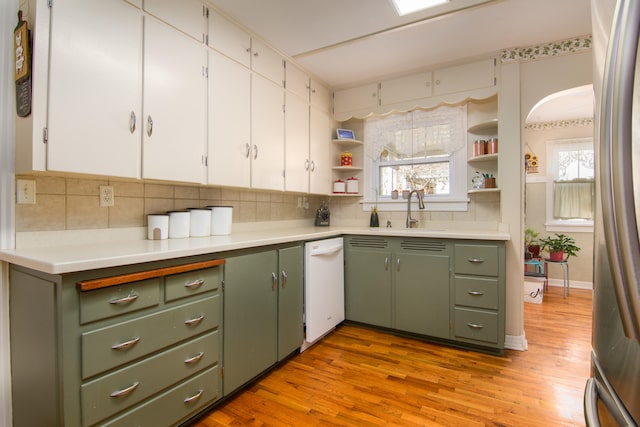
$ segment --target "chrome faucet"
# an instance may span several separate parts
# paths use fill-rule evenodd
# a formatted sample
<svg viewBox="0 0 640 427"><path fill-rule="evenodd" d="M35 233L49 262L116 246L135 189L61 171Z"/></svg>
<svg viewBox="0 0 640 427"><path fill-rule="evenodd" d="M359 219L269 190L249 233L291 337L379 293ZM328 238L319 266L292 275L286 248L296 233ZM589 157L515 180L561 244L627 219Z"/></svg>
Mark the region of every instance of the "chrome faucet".
<svg viewBox="0 0 640 427"><path fill-rule="evenodd" d="M413 194L415 193L418 199L419 209L424 209L425 207L423 197L423 193L419 191L414 189L409 194L407 201L407 209L406 228L412 228L415 223L416 226L419 220L411 218L411 199Z"/></svg>

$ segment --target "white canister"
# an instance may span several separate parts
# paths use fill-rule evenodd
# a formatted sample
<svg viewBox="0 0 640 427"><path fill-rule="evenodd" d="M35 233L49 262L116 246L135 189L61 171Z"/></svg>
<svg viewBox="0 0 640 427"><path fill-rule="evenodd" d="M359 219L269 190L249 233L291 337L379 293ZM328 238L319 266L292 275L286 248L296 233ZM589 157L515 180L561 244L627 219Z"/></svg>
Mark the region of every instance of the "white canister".
<svg viewBox="0 0 640 427"><path fill-rule="evenodd" d="M346 184L346 193L351 194L358 194L358 179L354 177L352 177L347 179Z"/></svg>
<svg viewBox="0 0 640 427"><path fill-rule="evenodd" d="M337 193L340 194L345 193L346 189L345 182L339 179L333 183L333 193Z"/></svg>
<svg viewBox="0 0 640 427"><path fill-rule="evenodd" d="M190 212L186 211L173 211L168 213L169 217L169 238L184 238L189 237L190 231Z"/></svg>
<svg viewBox="0 0 640 427"><path fill-rule="evenodd" d="M233 208L230 206L210 206L209 208L211 211L211 235L227 235L231 234L232 230L232 216Z"/></svg>
<svg viewBox="0 0 640 427"><path fill-rule="evenodd" d="M204 208L202 209L195 208L189 209L190 219L190 231L189 233L190 237L202 237L210 235L211 227L211 210Z"/></svg>
<svg viewBox="0 0 640 427"><path fill-rule="evenodd" d="M147 216L148 230L148 240L163 240L168 238L169 224L169 215L165 214L150 214Z"/></svg>

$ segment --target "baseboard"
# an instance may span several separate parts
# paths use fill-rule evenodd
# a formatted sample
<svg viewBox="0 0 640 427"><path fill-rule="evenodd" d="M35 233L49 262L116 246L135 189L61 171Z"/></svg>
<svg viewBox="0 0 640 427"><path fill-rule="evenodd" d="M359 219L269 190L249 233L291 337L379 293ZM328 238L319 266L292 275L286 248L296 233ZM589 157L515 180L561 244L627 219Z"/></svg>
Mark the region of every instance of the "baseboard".
<svg viewBox="0 0 640 427"><path fill-rule="evenodd" d="M524 332L521 336L505 335L505 343L504 345L505 349L515 350L520 351L526 351L528 348L528 344Z"/></svg>
<svg viewBox="0 0 640 427"><path fill-rule="evenodd" d="M570 280L570 288L580 289L584 289L593 290L593 283L591 282L580 281ZM549 278L548 281L549 286L559 287L563 287L564 283L562 279Z"/></svg>

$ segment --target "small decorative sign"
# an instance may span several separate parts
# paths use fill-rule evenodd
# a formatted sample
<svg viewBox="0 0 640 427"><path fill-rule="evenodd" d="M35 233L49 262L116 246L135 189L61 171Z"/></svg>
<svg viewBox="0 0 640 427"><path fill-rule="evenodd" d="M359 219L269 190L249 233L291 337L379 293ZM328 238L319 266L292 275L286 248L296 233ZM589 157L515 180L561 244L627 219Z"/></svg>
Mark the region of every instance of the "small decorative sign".
<svg viewBox="0 0 640 427"><path fill-rule="evenodd" d="M18 23L14 31L14 48L15 70L14 70L16 90L16 109L19 117L25 117L29 115L31 111L31 63L30 40L30 32L28 28L27 21L22 20L22 11L18 11Z"/></svg>

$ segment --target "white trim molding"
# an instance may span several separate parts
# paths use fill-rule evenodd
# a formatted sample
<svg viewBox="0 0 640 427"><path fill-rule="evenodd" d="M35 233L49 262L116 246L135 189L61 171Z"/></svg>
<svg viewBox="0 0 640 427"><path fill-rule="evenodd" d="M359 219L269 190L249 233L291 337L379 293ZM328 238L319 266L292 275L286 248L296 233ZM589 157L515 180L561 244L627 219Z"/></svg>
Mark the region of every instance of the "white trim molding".
<svg viewBox="0 0 640 427"><path fill-rule="evenodd" d="M505 335L505 343L504 345L505 349L515 350L520 351L524 351L528 350L528 343L525 336L524 331L523 334L519 336L511 335Z"/></svg>

